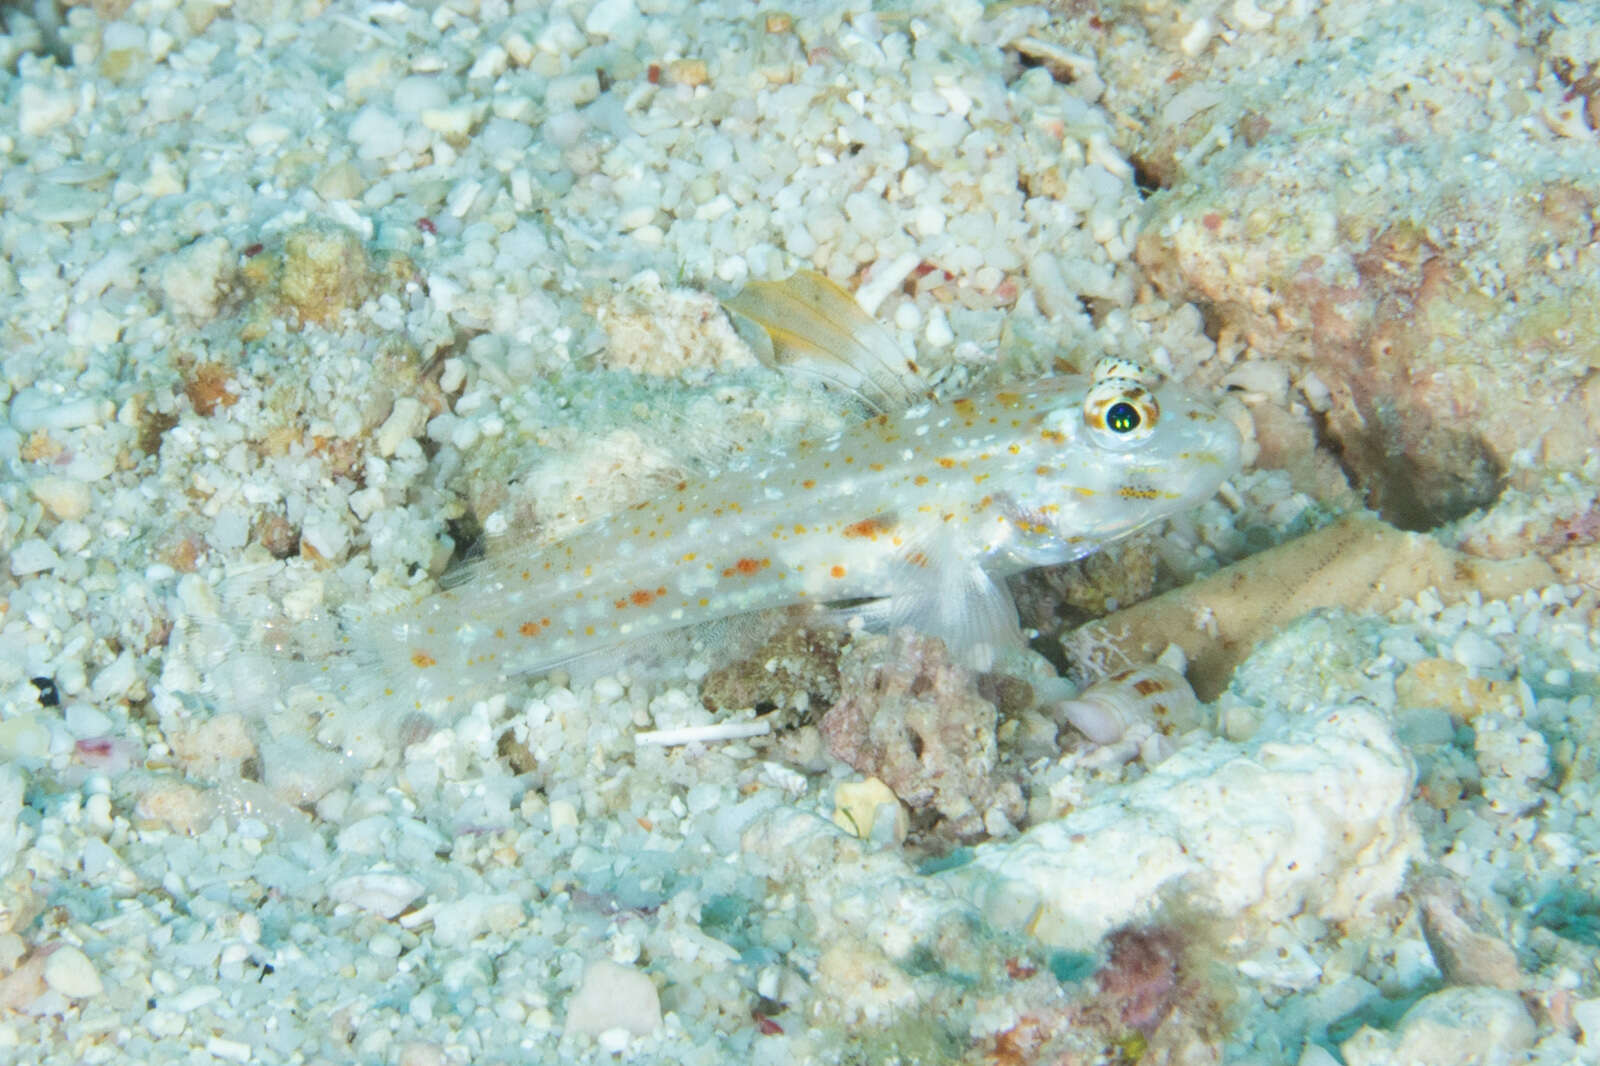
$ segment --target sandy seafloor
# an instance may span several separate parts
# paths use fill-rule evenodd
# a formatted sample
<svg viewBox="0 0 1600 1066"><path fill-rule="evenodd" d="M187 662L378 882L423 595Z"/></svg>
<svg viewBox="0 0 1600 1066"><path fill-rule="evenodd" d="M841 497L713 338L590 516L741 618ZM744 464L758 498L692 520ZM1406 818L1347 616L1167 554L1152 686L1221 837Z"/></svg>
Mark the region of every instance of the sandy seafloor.
<svg viewBox="0 0 1600 1066"><path fill-rule="evenodd" d="M6 5L0 100L0 307L0 1062L339 1063L1565 1063L1600 1060L1600 866L1596 862L1600 349L1594 228L1600 197L1600 14L1582 2L1224 0L1027 3L572 3L104 0L60 10ZM880 713L932 716L952 735L882 771L918 809L873 804L860 773L824 752L816 721L838 686L838 643L800 640L753 650L729 635L458 692L451 709L383 718L331 705L262 653L271 642L315 668L329 619L432 589L467 556L526 550L743 454L743 463L861 416L837 394L758 364L715 300L799 266L829 274L894 331L945 397L1125 354L1211 395L1247 435L1248 464L1215 500L1086 564L1014 583L1036 650L1083 681L1120 656L1187 663L1206 704L1160 736L1128 688L1110 690L1125 735L1098 748L1014 683L949 669L925 643L855 641L842 684L889 678ZM640 747L641 731L751 719L778 703L781 738ZM1095 630L1070 627L1163 592Z"/></svg>

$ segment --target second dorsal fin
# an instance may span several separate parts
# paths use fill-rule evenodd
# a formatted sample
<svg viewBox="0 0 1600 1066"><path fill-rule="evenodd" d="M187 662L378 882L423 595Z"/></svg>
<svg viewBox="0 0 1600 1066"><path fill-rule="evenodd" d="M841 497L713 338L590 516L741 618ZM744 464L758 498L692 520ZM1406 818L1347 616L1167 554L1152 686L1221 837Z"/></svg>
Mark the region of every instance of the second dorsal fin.
<svg viewBox="0 0 1600 1066"><path fill-rule="evenodd" d="M816 271L802 270L780 281L754 281L723 303L726 309L760 326L772 343L769 365L796 369L853 392L878 411L899 411L921 401L927 388L916 366L882 324L864 311L849 292Z"/></svg>

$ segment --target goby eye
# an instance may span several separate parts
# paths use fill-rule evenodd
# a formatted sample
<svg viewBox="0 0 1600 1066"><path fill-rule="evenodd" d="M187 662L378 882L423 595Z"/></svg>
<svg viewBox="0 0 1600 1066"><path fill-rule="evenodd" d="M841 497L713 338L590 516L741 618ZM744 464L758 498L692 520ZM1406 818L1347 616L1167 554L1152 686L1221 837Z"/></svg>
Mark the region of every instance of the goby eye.
<svg viewBox="0 0 1600 1066"><path fill-rule="evenodd" d="M1121 434L1130 433L1138 429L1141 424L1142 420L1137 408L1133 404L1126 401L1118 401L1107 410L1105 418L1106 426L1114 432Z"/></svg>
<svg viewBox="0 0 1600 1066"><path fill-rule="evenodd" d="M1159 419L1159 405L1151 390L1154 376L1136 363L1113 357L1102 358L1095 366L1084 402L1083 416L1086 426L1109 443L1123 446L1144 440L1153 432Z"/></svg>

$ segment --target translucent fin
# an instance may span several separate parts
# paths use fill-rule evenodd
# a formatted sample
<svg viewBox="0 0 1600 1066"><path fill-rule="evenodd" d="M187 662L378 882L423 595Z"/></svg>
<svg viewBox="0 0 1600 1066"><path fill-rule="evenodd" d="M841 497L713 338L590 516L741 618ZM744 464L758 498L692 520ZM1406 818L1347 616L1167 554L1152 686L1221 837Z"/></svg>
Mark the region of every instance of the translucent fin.
<svg viewBox="0 0 1600 1066"><path fill-rule="evenodd" d="M899 411L921 401L926 388L918 370L887 329L861 308L852 295L821 274L801 270L780 282L752 282L724 303L724 308L757 324L772 341L771 366L795 368L852 391L879 411Z"/></svg>
<svg viewBox="0 0 1600 1066"><path fill-rule="evenodd" d="M897 561L890 596L842 609L838 614L842 618L856 618L872 629L894 630L905 627L943 639L953 659L977 671L988 671L1026 647L1013 601L1003 581L990 575L974 561L941 549L939 543L908 544Z"/></svg>

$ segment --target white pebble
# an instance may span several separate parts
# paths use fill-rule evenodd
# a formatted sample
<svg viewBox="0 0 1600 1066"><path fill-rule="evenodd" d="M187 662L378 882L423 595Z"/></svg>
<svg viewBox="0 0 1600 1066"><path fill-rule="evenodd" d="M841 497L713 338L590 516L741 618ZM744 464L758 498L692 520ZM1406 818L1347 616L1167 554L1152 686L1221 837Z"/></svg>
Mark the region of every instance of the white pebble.
<svg viewBox="0 0 1600 1066"><path fill-rule="evenodd" d="M20 577L51 570L60 562L59 556L46 542L38 538L30 538L15 547L10 554L10 568L14 576Z"/></svg>
<svg viewBox="0 0 1600 1066"><path fill-rule="evenodd" d="M1241 28L1252 31L1259 31L1267 28L1273 20L1273 13L1263 10L1252 0L1235 0L1232 9L1232 22Z"/></svg>
<svg viewBox="0 0 1600 1066"><path fill-rule="evenodd" d="M113 728L111 720L108 715L94 707L84 703L73 702L65 708L63 718L67 731L74 737L80 739L103 737L109 734Z"/></svg>
<svg viewBox="0 0 1600 1066"><path fill-rule="evenodd" d="M464 105L426 109L420 113L420 122L425 128L446 138L457 139L465 138L469 134L475 119L475 113L472 107Z"/></svg>
<svg viewBox="0 0 1600 1066"><path fill-rule="evenodd" d="M445 86L435 77L423 75L413 75L400 80L394 90L392 100L395 110L401 114L418 114L427 109L439 109L448 106L450 98Z"/></svg>
<svg viewBox="0 0 1600 1066"><path fill-rule="evenodd" d="M605 37L616 37L629 23L637 20L638 12L632 0L600 0L591 9L584 21L583 28L588 34Z"/></svg>
<svg viewBox="0 0 1600 1066"><path fill-rule="evenodd" d="M260 150L272 147L288 139L293 131L284 123L268 119L260 119L250 124L245 131L245 140L253 148Z"/></svg>
<svg viewBox="0 0 1600 1066"><path fill-rule="evenodd" d="M87 516L91 505L91 495L88 486L82 482L71 478L50 475L34 479L29 485L30 494L43 505L52 516L59 520L77 521Z"/></svg>
<svg viewBox="0 0 1600 1066"><path fill-rule="evenodd" d="M586 43L581 32L571 18L564 13L552 18L538 35L536 43L539 49L553 55L571 55L583 48Z"/></svg>
<svg viewBox="0 0 1600 1066"><path fill-rule="evenodd" d="M508 52L499 45L490 45L476 60L467 75L469 79L484 79L495 78L504 73L508 66Z"/></svg>
<svg viewBox="0 0 1600 1066"><path fill-rule="evenodd" d="M46 962L43 975L45 982L52 990L69 999L84 999L99 995L103 988L101 980L92 963L80 949L70 946L65 946L52 953Z"/></svg>
<svg viewBox="0 0 1600 1066"><path fill-rule="evenodd" d="M578 813L574 804L565 800L554 800L549 803L548 812L552 830L556 831L565 828L576 828L578 824Z"/></svg>
<svg viewBox="0 0 1600 1066"><path fill-rule="evenodd" d="M253 1054L252 1046L243 1042L214 1036L206 1042L206 1051L214 1056L241 1063L247 1063L251 1061Z"/></svg>
<svg viewBox="0 0 1600 1066"><path fill-rule="evenodd" d="M369 105L359 112L349 128L350 139L356 145L359 156L364 159L379 160L394 156L402 149L404 142L404 128L392 115Z"/></svg>
<svg viewBox="0 0 1600 1066"><path fill-rule="evenodd" d="M1503 661L1503 654L1498 644L1475 630L1463 630L1452 644L1449 656L1457 662L1475 670L1499 667Z"/></svg>
<svg viewBox="0 0 1600 1066"><path fill-rule="evenodd" d="M312 509L302 524L301 533L303 543L317 552L323 560L337 561L343 558L349 545L349 533L342 522L322 509Z"/></svg>
<svg viewBox="0 0 1600 1066"><path fill-rule="evenodd" d="M784 239L785 246L789 253L800 259L809 259L818 247L817 242L803 225L795 225L787 233Z"/></svg>
<svg viewBox="0 0 1600 1066"><path fill-rule="evenodd" d="M370 938L368 942L368 950L375 956L382 958L396 958L400 953L402 946L398 938L392 935L384 933L378 933Z"/></svg>
<svg viewBox="0 0 1600 1066"><path fill-rule="evenodd" d="M445 360L443 366L439 381L439 386L442 391L447 394L453 393L460 389L466 380L466 365L460 357L452 357Z"/></svg>
<svg viewBox="0 0 1600 1066"><path fill-rule="evenodd" d="M389 416L379 429L375 437L375 446L378 455L384 458L392 457L403 441L412 438L421 431L427 420L427 409L420 401L412 397L402 397L396 400Z"/></svg>
<svg viewBox="0 0 1600 1066"><path fill-rule="evenodd" d="M492 158L508 157L525 149L533 141L534 131L526 123L500 117L492 117L486 122L475 139L486 155Z"/></svg>
<svg viewBox="0 0 1600 1066"><path fill-rule="evenodd" d="M571 110L591 102L599 96L599 79L591 72L576 72L551 79L547 85L545 99L548 110L552 112Z"/></svg>
<svg viewBox="0 0 1600 1066"><path fill-rule="evenodd" d="M503 38L501 43L509 57L520 66L527 66L533 59L533 46L524 35L513 30Z"/></svg>
<svg viewBox="0 0 1600 1066"><path fill-rule="evenodd" d="M635 1036L647 1035L660 1027L662 1019L658 992L648 976L631 967L622 966L606 958L587 964L579 987L568 1004L565 1032L597 1036L612 1030L621 1030Z"/></svg>
<svg viewBox="0 0 1600 1066"><path fill-rule="evenodd" d="M946 225L946 217L943 211L937 206L931 203L920 206L915 213L912 220L912 226L917 235L923 237L930 237L943 233Z"/></svg>
<svg viewBox="0 0 1600 1066"><path fill-rule="evenodd" d="M1195 21L1180 41L1180 48L1187 55L1191 57L1199 55L1205 48L1216 32L1215 28L1209 17L1202 16Z"/></svg>
<svg viewBox="0 0 1600 1066"><path fill-rule="evenodd" d="M922 259L916 252L907 252L889 262L876 264L869 278L857 288L856 301L868 315L873 315L891 292L899 288Z"/></svg>
<svg viewBox="0 0 1600 1066"><path fill-rule="evenodd" d="M95 675L91 685L91 693L98 702L114 701L126 695L138 679L138 671L136 658L131 651L124 650L115 660ZM108 720L102 732L109 732L110 724Z"/></svg>
<svg viewBox="0 0 1600 1066"><path fill-rule="evenodd" d="M51 89L35 84L24 84L17 96L18 112L18 127L24 135L39 136L70 120L76 111L73 94L65 90Z"/></svg>
<svg viewBox="0 0 1600 1066"><path fill-rule="evenodd" d="M25 435L41 429L60 430L79 428L97 424L109 417L109 402L83 397L68 399L53 395L36 388L29 387L18 390L11 400L9 418L12 428Z"/></svg>
<svg viewBox="0 0 1600 1066"><path fill-rule="evenodd" d="M424 893L425 887L418 881L402 874L386 873L368 873L347 877L335 882L329 890L329 895L334 901L349 904L387 919L393 919Z"/></svg>
<svg viewBox="0 0 1600 1066"><path fill-rule="evenodd" d="M205 1006L221 998L221 989L214 985L196 985L161 1001L161 1008L179 1014L186 1014Z"/></svg>
<svg viewBox="0 0 1600 1066"><path fill-rule="evenodd" d="M446 210L456 218L463 218L470 210L483 188L482 182L473 179L462 179L446 196Z"/></svg>

